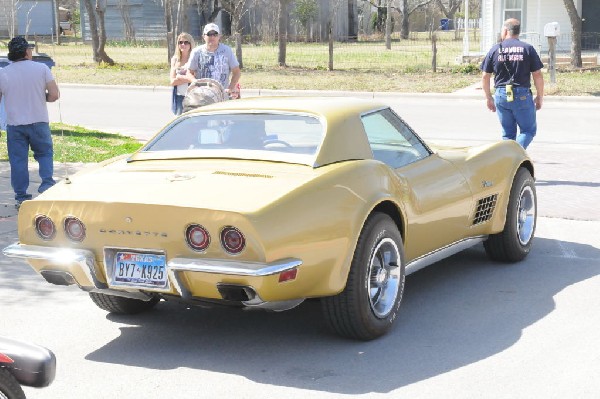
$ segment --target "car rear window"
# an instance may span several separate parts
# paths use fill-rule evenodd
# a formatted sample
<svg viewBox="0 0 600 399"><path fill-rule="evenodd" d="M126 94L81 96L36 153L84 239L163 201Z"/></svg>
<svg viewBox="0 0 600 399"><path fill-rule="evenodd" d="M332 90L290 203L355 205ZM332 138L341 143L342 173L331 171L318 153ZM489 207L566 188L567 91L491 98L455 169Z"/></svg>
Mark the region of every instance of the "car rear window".
<svg viewBox="0 0 600 399"><path fill-rule="evenodd" d="M324 126L318 118L310 115L258 113L237 114L225 113L197 114L185 115L168 126L146 145L142 148L140 152L189 151L192 157L235 157L236 153L247 159L250 151L253 159L273 159L276 154L286 154L293 157L294 154L313 157L321 143L324 135Z"/></svg>

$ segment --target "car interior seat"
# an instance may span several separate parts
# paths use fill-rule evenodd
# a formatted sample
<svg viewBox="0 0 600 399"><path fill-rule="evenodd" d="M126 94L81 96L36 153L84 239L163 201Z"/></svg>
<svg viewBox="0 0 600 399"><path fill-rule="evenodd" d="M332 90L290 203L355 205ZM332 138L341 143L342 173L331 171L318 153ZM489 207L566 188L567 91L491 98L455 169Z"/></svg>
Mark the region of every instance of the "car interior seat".
<svg viewBox="0 0 600 399"><path fill-rule="evenodd" d="M239 121L227 127L223 135L223 143L228 147L244 149L262 149L264 145L263 144L266 137L264 121Z"/></svg>

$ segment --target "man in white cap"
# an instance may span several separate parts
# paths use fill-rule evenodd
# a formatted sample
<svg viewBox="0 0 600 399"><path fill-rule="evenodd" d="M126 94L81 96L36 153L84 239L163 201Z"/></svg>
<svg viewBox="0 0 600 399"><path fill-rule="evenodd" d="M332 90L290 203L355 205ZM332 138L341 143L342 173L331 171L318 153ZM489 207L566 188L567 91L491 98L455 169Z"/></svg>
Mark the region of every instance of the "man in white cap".
<svg viewBox="0 0 600 399"><path fill-rule="evenodd" d="M220 82L223 88L227 90L232 98L239 98L239 93L238 84L241 74L238 61L230 47L224 44L220 43L220 29L218 25L214 23L208 23L203 30L203 36L205 44L199 46L194 49L190 56L189 66L187 75L191 83L196 79L210 78Z"/></svg>
<svg viewBox="0 0 600 399"><path fill-rule="evenodd" d="M7 147L11 172L11 184L14 191L17 209L23 201L33 198L28 192L29 182L28 159L29 147L33 151L34 157L39 164L39 172L41 183L37 190L40 194L55 184L53 177L53 146L49 121L48 111L46 103L56 101L59 97L59 90L55 80L47 65L32 61L32 51L33 45L28 43L24 37L15 37L8 44L8 59L13 62L0 71L0 98L5 100L7 130Z"/></svg>

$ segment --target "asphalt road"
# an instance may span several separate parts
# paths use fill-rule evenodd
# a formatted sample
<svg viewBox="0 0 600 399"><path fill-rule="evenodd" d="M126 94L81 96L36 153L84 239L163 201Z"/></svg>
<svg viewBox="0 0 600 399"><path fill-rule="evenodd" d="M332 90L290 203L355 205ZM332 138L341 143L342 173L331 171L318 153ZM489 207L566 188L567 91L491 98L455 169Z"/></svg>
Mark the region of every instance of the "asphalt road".
<svg viewBox="0 0 600 399"><path fill-rule="evenodd" d="M172 303L161 303L155 310L139 316L113 317L95 307L86 294L73 287L50 286L23 263L0 256L0 334L30 340L51 348L58 357L58 372L54 384L41 390L25 388L29 398L298 398L566 398L600 398L600 335L600 212L598 208L600 173L599 101L549 99L539 114L540 133L529 149L536 164L540 216L533 250L525 261L509 266L488 261L480 245L409 276L399 318L391 334L368 344L340 339L325 331L318 303L310 301L293 310L281 313L246 312L218 309L182 308ZM145 139L170 118L168 93L164 90L104 89L65 87L60 105L63 122L127 134ZM498 133L497 117L486 110L483 101L472 94L377 96L394 107L425 139L463 144L496 140ZM5 206L0 215L0 247L16 241L15 213ZM6 204L10 195L6 163L0 166L1 202ZM51 118L58 120L55 107ZM39 181L33 170L32 181Z"/></svg>

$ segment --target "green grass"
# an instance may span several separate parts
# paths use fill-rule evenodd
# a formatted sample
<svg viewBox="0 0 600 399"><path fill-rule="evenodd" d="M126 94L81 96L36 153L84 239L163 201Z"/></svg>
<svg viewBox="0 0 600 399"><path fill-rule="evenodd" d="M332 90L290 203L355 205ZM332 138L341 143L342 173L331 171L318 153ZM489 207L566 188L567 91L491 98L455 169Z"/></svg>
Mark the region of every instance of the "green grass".
<svg viewBox="0 0 600 399"><path fill-rule="evenodd" d="M106 133L94 130L89 130L82 127L51 123L51 129L54 146L54 160L57 162L99 162L119 155L131 153L140 148L142 144L135 139L125 136ZM8 161L8 155L7 151L6 140L4 139L0 141L0 161ZM33 155L30 151L31 162L35 162L33 159Z"/></svg>
<svg viewBox="0 0 600 399"><path fill-rule="evenodd" d="M411 34L410 40L393 40L391 50L385 49L382 39L349 43L334 43L334 71L328 71L328 47L326 43L288 43L286 61L287 67L277 67L278 47L276 43L264 44L243 44L242 89L374 91L379 92L449 93L481 81L478 64L455 64L456 55L462 53L462 40L454 40L454 33L438 36L437 72L431 72L431 44L424 34ZM59 83L75 83L121 85L168 86L169 65L166 47L158 43L142 43L134 45L122 42L109 42L106 48L107 53L117 64L113 66L98 65L93 62L90 44L68 43L60 45L38 42L38 52L48 54L56 64L52 71ZM55 160L59 162L98 162L118 155L135 152L142 144L128 137L89 130L82 127L51 124L55 150ZM545 95L578 96L600 96L600 68L579 71L557 70L555 85L551 83L549 74L545 74ZM0 140L0 161L7 161L6 140ZM476 51L480 43L473 39L470 50ZM0 53L6 52L5 44L0 43Z"/></svg>
<svg viewBox="0 0 600 399"><path fill-rule="evenodd" d="M390 50L386 50L381 38L367 38L356 43L334 43L334 71L328 71L328 47L326 43L287 43L286 67L277 66L278 47L276 43L244 44L242 49L244 65L241 82L242 88L258 89L339 90L350 91L425 92L449 93L480 81L479 62L460 65L456 63L457 55L462 54L462 40L454 40L454 32L440 35L437 46L437 71L432 73L431 60L431 42L427 40L426 34L411 34L411 38L406 40L395 39ZM75 83L156 86L168 86L169 70L166 47L158 43L139 43L134 45L123 42L109 42L106 48L108 54L117 64L113 66L98 65L93 62L91 46L80 42L57 45L39 42L38 51L52 57L56 64L52 71L59 83ZM547 95L582 96L598 96L600 92L600 68L580 71L558 70L556 84L551 84L549 75L545 74ZM470 42L472 51L478 50L479 42L475 39Z"/></svg>

